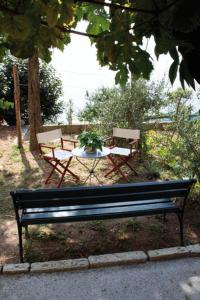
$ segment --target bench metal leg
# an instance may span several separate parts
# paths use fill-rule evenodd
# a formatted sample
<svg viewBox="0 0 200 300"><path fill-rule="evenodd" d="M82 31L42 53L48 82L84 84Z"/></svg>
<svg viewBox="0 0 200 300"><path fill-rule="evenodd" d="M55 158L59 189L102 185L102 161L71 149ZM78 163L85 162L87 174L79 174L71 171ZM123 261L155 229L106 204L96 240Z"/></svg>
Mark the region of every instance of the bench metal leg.
<svg viewBox="0 0 200 300"><path fill-rule="evenodd" d="M184 241L183 226L183 214L181 213L179 214L177 214L179 220L180 228L180 236L181 246L184 246Z"/></svg>
<svg viewBox="0 0 200 300"><path fill-rule="evenodd" d="M20 262L23 263L24 262L23 259L23 247L22 232L22 227L20 226L18 226L18 230L19 244L19 248Z"/></svg>

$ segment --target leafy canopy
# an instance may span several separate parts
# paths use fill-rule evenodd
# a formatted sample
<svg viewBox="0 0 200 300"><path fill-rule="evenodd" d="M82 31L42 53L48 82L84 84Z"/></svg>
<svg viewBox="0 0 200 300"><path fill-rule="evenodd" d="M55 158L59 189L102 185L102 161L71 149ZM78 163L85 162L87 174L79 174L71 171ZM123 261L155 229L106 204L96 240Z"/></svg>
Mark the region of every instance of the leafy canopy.
<svg viewBox="0 0 200 300"><path fill-rule="evenodd" d="M190 86L195 87L195 80L200 83L200 72L199 68L200 62L200 6L199 1L195 0L188 1L184 0L112 0L108 2L101 0L81 0L77 1L69 0L1 0L0 7L0 57L2 57L8 48L15 57L26 58L31 57L36 49L40 57L50 62L52 47L56 47L62 50L70 41L70 33L78 33L73 30L79 21L86 20L88 23L86 35L88 35L97 48L97 57L101 66L108 65L110 69L116 71L116 83L126 84L130 72L137 78L142 75L145 79L148 79L153 68L152 60L149 53L143 47L144 38L148 38L153 37L155 41L155 52L157 57L161 54L170 54L173 60L172 64L169 71L169 78L173 84L179 70L180 81L184 87L184 81Z"/></svg>

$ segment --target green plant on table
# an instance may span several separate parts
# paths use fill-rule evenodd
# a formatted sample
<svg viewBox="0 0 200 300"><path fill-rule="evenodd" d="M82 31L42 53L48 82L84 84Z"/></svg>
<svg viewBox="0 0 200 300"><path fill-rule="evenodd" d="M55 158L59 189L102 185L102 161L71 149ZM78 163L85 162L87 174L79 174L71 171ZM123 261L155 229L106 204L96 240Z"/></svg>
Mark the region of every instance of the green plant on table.
<svg viewBox="0 0 200 300"><path fill-rule="evenodd" d="M85 131L78 135L78 139L80 142L80 147L83 147L86 151L90 152L94 152L99 149L100 150L102 150L102 139L97 133L92 131L88 132Z"/></svg>

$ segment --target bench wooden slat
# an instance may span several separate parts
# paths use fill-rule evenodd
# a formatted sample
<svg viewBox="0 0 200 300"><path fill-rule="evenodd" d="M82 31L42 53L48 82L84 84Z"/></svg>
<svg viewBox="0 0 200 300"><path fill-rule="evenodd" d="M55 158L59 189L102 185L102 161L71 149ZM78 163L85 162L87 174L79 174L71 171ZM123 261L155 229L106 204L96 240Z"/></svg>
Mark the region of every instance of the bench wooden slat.
<svg viewBox="0 0 200 300"><path fill-rule="evenodd" d="M29 214L33 213L50 212L68 211L79 210L91 209L102 208L106 208L125 206L145 205L150 204L162 203L166 203L171 202L171 200L167 198L165 199L156 199L141 201L134 201L136 202L130 201L125 202L109 203L96 204L84 205L77 205L65 206L53 207L39 208L35 208L25 209L22 213Z"/></svg>
<svg viewBox="0 0 200 300"><path fill-rule="evenodd" d="M108 194L100 195L97 193L91 196L77 197L75 193L74 197L67 198L67 190L66 193L66 198L64 199L55 198L43 199L38 199L36 198L31 200L29 199L22 199L17 200L17 203L20 208L34 208L54 206L77 205L82 205L95 204L106 203L119 202L131 200L132 201L136 201L156 199L164 198L179 197L183 197L187 193L187 189L172 189L174 190L159 191L141 192L127 193L121 194L123 193Z"/></svg>
<svg viewBox="0 0 200 300"><path fill-rule="evenodd" d="M144 205L124 206L108 208L89 209L81 210L68 211L52 212L43 213L23 214L21 220L22 224L36 224L49 223L68 222L84 220L92 220L98 218L110 218L113 214L113 217L121 217L136 216L140 215L156 213L161 213L166 210L171 211L178 211L178 209L174 203L166 202L168 203L161 203Z"/></svg>
<svg viewBox="0 0 200 300"><path fill-rule="evenodd" d="M124 184L120 184L104 186L86 187L70 187L61 189L54 189L24 190L18 190L11 193L13 197L17 196L17 198L22 200L24 199L28 200L28 199L32 200L36 199L49 199L49 191L51 194L51 198L55 198L59 199L66 198L66 192L68 198L76 196L77 197L84 197L96 195L96 194L101 195L110 195L118 193L122 194L127 193L131 193L135 192L135 193L155 191L160 191L182 189L187 189L192 186L193 180L178 180L176 181L149 182Z"/></svg>

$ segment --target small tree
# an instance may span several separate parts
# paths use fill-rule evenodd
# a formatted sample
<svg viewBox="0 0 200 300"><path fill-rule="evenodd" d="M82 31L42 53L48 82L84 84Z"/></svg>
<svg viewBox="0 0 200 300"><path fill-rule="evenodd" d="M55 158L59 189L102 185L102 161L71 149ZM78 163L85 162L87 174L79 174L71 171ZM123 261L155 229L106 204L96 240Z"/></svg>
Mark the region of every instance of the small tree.
<svg viewBox="0 0 200 300"><path fill-rule="evenodd" d="M91 95L87 94L87 101L85 109L79 113L79 120L92 121L97 123L102 133L107 134L114 127L137 128L143 130L145 118L159 113L160 109L163 104L164 95L166 91L165 86L166 86L164 80L157 82L148 82L142 78L126 86L125 88L102 88L98 90Z"/></svg>
<svg viewBox="0 0 200 300"><path fill-rule="evenodd" d="M106 135L110 134L113 127L127 128L140 129L141 133L141 141L140 146L143 153L146 152L146 144L144 132L145 128L145 118L153 115L154 116L159 113L163 103L164 96L166 92L166 88L165 81L163 80L159 82L148 82L144 79L140 79L132 82L124 88L103 88L97 91L93 94L87 96L88 100L85 109L80 113L79 117L83 120L95 122L97 127L101 134Z"/></svg>
<svg viewBox="0 0 200 300"><path fill-rule="evenodd" d="M73 101L74 100L70 99L69 100L67 103L66 110L66 114L68 125L72 125L73 117L74 110L73 106L74 107Z"/></svg>

